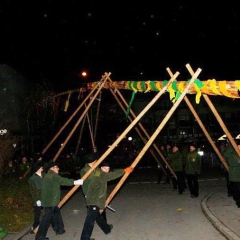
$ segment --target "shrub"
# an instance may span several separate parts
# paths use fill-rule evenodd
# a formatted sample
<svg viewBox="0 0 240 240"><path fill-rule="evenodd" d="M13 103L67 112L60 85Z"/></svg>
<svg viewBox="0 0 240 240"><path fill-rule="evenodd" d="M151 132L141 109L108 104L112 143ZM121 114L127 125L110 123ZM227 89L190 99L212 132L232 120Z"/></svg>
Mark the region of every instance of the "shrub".
<svg viewBox="0 0 240 240"><path fill-rule="evenodd" d="M0 212L1 226L5 232L17 232L22 231L26 227L33 222L33 210L31 197L30 193L29 186L26 180L20 180L16 178L5 178L1 179L0 190L1 194L0 203Z"/></svg>

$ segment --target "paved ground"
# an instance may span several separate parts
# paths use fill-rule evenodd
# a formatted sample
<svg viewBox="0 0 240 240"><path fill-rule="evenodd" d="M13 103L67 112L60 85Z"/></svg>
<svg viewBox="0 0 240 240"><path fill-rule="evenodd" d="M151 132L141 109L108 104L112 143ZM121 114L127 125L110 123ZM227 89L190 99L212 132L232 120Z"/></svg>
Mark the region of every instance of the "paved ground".
<svg viewBox="0 0 240 240"><path fill-rule="evenodd" d="M226 184L225 179L219 174L215 174L214 169L203 175L200 181L200 194L199 198L193 199L189 197L189 192L187 191L182 195L178 195L177 192L172 190L172 186L168 184L156 184L156 174L155 170L147 169L137 170L129 179L111 202L111 206L116 209L116 213L107 210L108 221L114 225L112 233L108 235L103 234L96 224L92 236L97 240L109 239L114 240L151 240L166 240L209 240L240 239L240 230L239 225L240 215L240 211L235 204L232 198L227 197ZM50 227L47 236L52 240L79 240L86 213L86 209L84 200L80 189L74 195L62 208L62 212L65 224L66 233L61 236L56 236ZM19 239L26 240L34 240L34 235L28 234L20 239L21 234L13 235L9 234L3 240L15 240ZM67 190L63 190L63 194L66 194ZM111 185L109 191L115 186ZM22 233L26 232L26 228Z"/></svg>

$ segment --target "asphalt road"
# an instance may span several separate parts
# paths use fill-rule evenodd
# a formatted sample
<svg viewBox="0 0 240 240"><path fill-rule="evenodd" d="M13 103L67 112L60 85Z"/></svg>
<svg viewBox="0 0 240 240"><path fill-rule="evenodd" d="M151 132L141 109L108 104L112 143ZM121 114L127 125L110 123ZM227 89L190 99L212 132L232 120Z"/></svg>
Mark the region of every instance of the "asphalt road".
<svg viewBox="0 0 240 240"><path fill-rule="evenodd" d="M141 169L132 174L127 180L123 187L119 191L110 204L117 212L107 211L108 222L113 224L113 229L111 234L105 235L96 224L92 236L97 240L109 239L114 240L160 240L204 240L221 240L226 239L214 226L202 211L201 202L206 196L214 194L217 195L226 195L226 183L221 174L217 175L213 171L203 175L200 179L200 196L194 199L190 197L188 190L183 193L183 195L178 195L176 189L174 192L171 184L156 184L157 172L151 169ZM86 213L85 201L80 188L61 209L65 225L66 234L57 237L50 226L47 236L52 240L79 240ZM34 235L28 234L20 239L24 240L34 240ZM109 193L114 188L113 182L109 187ZM5 240L12 239L17 240L16 236L9 237ZM61 193L66 194L69 189L64 189Z"/></svg>

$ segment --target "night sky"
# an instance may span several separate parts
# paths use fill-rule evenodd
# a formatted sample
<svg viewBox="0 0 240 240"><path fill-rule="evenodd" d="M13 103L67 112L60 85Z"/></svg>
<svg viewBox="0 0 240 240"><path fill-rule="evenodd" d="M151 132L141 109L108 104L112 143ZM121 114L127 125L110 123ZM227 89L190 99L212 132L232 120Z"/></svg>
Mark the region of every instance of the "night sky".
<svg viewBox="0 0 240 240"><path fill-rule="evenodd" d="M239 63L240 59L240 10L237 2L230 1L213 4L198 4L202 2L180 3L184 1L145 1L138 3L111 1L107 3L103 1L76 1L72 0L62 1L6 1L2 0L0 4L1 39L0 64L7 64L15 69L30 81L36 82L46 79L52 82L56 91L68 90L80 86L82 79L80 74L82 70L87 70L89 74L87 81L98 81L104 72L111 72L112 80L160 80L169 79L166 68L180 72L179 81L190 77L185 67L188 62L196 70L199 66L203 70L199 77L201 79L215 78L217 80L233 80L240 79Z"/></svg>

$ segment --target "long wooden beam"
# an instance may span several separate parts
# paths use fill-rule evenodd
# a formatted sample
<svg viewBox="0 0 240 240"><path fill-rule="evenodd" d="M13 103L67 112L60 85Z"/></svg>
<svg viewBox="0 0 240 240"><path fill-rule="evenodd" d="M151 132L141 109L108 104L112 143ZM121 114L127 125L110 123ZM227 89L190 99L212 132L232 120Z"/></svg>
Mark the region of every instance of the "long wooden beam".
<svg viewBox="0 0 240 240"><path fill-rule="evenodd" d="M201 94L214 95L218 95L227 97L232 98L240 98L240 93L239 95L240 87L240 80L230 81L226 80L222 80L218 81L214 79L204 80L199 81L197 78L193 85L188 90L187 94L196 94L200 92ZM166 85L167 81L147 80L142 81L124 81L106 82L103 88L110 89L108 88L115 89L120 89L131 90L137 92L144 92L159 91ZM189 81L190 80L183 81L174 81L171 86L175 92L182 92L186 87ZM98 82L92 82L87 84L87 89L93 89Z"/></svg>
<svg viewBox="0 0 240 240"><path fill-rule="evenodd" d="M194 81L198 76L202 70L199 68L194 74L191 79L184 91L183 91L181 96L179 98L174 104L171 108L168 113L164 118L151 137L140 152L134 161L131 165L132 168L134 168L138 163L142 157L151 145L158 135L167 122L170 118L181 102L186 94L189 88L193 83ZM130 173L125 173L119 182L113 190L111 194L109 196L106 201L106 205L104 206L107 206L120 188ZM176 79L176 77L173 78Z"/></svg>

